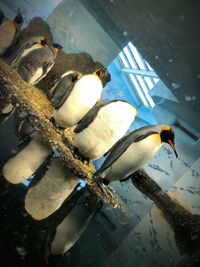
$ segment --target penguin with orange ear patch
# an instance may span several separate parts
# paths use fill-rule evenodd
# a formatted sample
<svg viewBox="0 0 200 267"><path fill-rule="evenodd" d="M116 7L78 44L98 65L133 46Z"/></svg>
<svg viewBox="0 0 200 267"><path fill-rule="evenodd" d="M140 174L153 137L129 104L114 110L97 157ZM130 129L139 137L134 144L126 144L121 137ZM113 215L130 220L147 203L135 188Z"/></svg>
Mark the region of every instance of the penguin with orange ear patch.
<svg viewBox="0 0 200 267"><path fill-rule="evenodd" d="M171 146L177 158L178 156L175 148L174 139L174 133L170 126L164 125L156 125L144 127L132 132L121 139L112 147L108 156L96 174L102 177L105 184L107 184L111 181L118 180L124 181L128 179L134 172L145 164L149 160L154 156L161 147L163 142L167 143Z"/></svg>
<svg viewBox="0 0 200 267"><path fill-rule="evenodd" d="M102 67L91 74L83 75L77 71L70 71L63 74L58 82L51 90L51 102L53 103L54 109L53 117L57 125L63 128L71 127L77 124L96 103L100 100L103 87L102 76L107 75L104 68Z"/></svg>
<svg viewBox="0 0 200 267"><path fill-rule="evenodd" d="M7 50L3 57L3 61L4 60L14 68L16 68L24 57L26 56L32 51L36 49L39 49L43 47L48 47L48 44L46 38L43 36L32 36L22 40L18 39L18 41L12 46L8 49Z"/></svg>
<svg viewBox="0 0 200 267"><path fill-rule="evenodd" d="M110 150L115 143L126 133L133 122L137 113L136 108L126 101L122 100L115 100L103 104L94 106L83 118L74 129L74 145L78 151L84 158L93 160L101 157Z"/></svg>
<svg viewBox="0 0 200 267"><path fill-rule="evenodd" d="M19 63L24 56L25 56L33 50L47 46L48 46L48 44L46 38L43 36L28 36L30 37L22 38L24 39L18 38L17 40L14 44L9 47L1 58L8 64L12 66L11 67L15 68Z"/></svg>
<svg viewBox="0 0 200 267"><path fill-rule="evenodd" d="M13 47L9 48L4 55L3 59L4 59L8 64L10 59L12 63L11 65L14 69L18 69L23 59L25 59L31 53L36 53L33 51L39 50L42 48L49 48L46 40L45 37L41 36L36 36L30 38L24 42L22 44L20 41L16 43ZM4 123L13 113L16 110L10 102L3 99L4 100L0 100L0 124Z"/></svg>
<svg viewBox="0 0 200 267"><path fill-rule="evenodd" d="M23 19L19 9L19 11L14 19L15 20L7 20L1 24L0 29L0 37L1 35L0 42L0 55L3 55L7 49L8 48L9 48L15 39L19 32L23 23ZM2 14L1 16L3 16ZM2 19L3 21L3 18Z"/></svg>
<svg viewBox="0 0 200 267"><path fill-rule="evenodd" d="M55 43L50 46L48 45L43 46L43 45L37 49L35 49L31 51L25 56L21 59L20 63L15 67L14 68L25 81L33 85L37 84L42 78L44 78L53 66L55 62L57 56L59 52L62 48L63 47L58 44Z"/></svg>

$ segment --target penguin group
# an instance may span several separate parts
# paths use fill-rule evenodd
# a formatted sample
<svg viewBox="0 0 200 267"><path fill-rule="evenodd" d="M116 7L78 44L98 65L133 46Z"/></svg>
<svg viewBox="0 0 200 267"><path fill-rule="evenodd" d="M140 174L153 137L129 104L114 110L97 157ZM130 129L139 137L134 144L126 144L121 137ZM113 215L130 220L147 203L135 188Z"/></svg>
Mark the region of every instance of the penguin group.
<svg viewBox="0 0 200 267"><path fill-rule="evenodd" d="M50 71L54 64L57 56L59 52L63 47L58 44L54 43L50 45L44 36L31 36L26 38L22 40L19 38L20 30L23 24L23 18L20 9L14 20L5 20L0 26L0 57L6 62L20 75L22 79L30 84L34 85L38 83ZM15 110L11 103L8 101L2 100L4 101L0 101L0 124L4 122L13 114ZM1 17L4 16L3 11Z"/></svg>
<svg viewBox="0 0 200 267"><path fill-rule="evenodd" d="M92 73L84 74L76 70L67 71L56 80L49 93L48 97L54 107L51 122L62 131L70 127L73 133L73 142L74 151L79 153L81 160L94 160L106 157L104 162L94 175L95 179L100 179L106 185L113 181L124 181L130 178L133 173L140 168L157 153L163 143L167 143L178 157L175 147L175 135L170 125L153 125L144 127L128 133L129 129L138 113L136 109L129 101L117 100L106 102L102 102L102 90L111 79L107 69L100 63L98 68ZM25 208L28 214L35 220L42 220L47 218L69 202L73 202L68 212L58 216L55 222L50 228L46 240L49 254L64 254L72 247L84 231L96 212L98 199L86 188L76 191L80 181L62 161L60 157L56 157L50 145L37 134L31 131L31 135L25 141L17 153L7 161L3 167L3 174L6 180L14 184L20 183L30 177L35 176L30 185L25 200ZM22 79L30 84L35 85L46 76L55 63L57 55L62 48L59 44L48 44L44 36L36 36L26 39L23 43L18 40L14 42L19 26L23 21L19 13L13 21L4 21L1 13L0 34L5 32L6 26L11 31L0 43L0 54L7 57L9 63ZM3 123L14 111L12 103L7 102L0 111ZM25 124L25 118L20 125L20 132Z"/></svg>

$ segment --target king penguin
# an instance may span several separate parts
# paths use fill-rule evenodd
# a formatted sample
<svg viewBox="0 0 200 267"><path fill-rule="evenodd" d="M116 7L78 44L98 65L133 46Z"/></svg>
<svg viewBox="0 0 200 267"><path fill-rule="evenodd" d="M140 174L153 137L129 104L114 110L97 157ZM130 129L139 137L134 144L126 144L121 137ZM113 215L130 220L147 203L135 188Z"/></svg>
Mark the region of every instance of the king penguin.
<svg viewBox="0 0 200 267"><path fill-rule="evenodd" d="M101 157L122 137L127 131L134 120L137 112L134 106L133 106L128 102L120 100L115 100L110 102L96 106L89 111L74 129L74 145L78 150L81 155L88 159L97 159Z"/></svg>
<svg viewBox="0 0 200 267"><path fill-rule="evenodd" d="M94 217L96 213L100 210L102 203L98 201L96 196L92 193L85 187L78 191L74 192L71 198L67 200L64 204L62 208L55 218L50 226L46 236L46 259L50 255L57 255L64 254L68 251L74 246L88 226L91 221Z"/></svg>
<svg viewBox="0 0 200 267"><path fill-rule="evenodd" d="M54 106L54 110L53 117L57 125L63 128L67 128L76 125L97 102L99 100L100 100L103 87L103 84L101 80L105 73L104 69L102 68L96 71L92 74L83 75L77 71L73 71L67 72L63 74L60 80L51 90L51 101Z"/></svg>
<svg viewBox="0 0 200 267"><path fill-rule="evenodd" d="M37 37L32 37L28 40L22 44L15 43L17 44L15 45L14 46L12 50L11 48L11 55L9 52L9 51L5 53L5 57L2 58L5 60L9 53L11 57L13 61L12 62L11 66L16 69L22 59L32 51L43 47L47 47L48 46L45 37L41 36L35 36ZM4 100L0 100L0 124L4 123L13 113L15 110L14 106L8 101Z"/></svg>
<svg viewBox="0 0 200 267"><path fill-rule="evenodd" d="M23 19L19 9L19 11L14 19L15 20L7 20L1 24L0 29L0 37L1 35L0 42L0 55L3 55L5 52L7 48L9 48L15 39L19 32L23 23Z"/></svg>
<svg viewBox="0 0 200 267"><path fill-rule="evenodd" d="M31 176L38 170L51 154L52 153L52 149L50 145L45 141L42 140L40 136L34 136L30 141L28 144L22 145L18 152L11 158L7 161L3 167L3 175L6 180L13 184L17 184L22 182L23 180L27 179Z"/></svg>
<svg viewBox="0 0 200 267"><path fill-rule="evenodd" d="M96 174L104 178L105 184L107 184L111 181L118 180L127 180L131 174L132 174L154 156L161 147L163 142L169 144L172 148L177 158L178 156L175 148L174 141L174 133L170 126L166 125L154 125L152 126L143 127L137 130L132 132L121 139L112 147L109 154L104 162Z"/></svg>
<svg viewBox="0 0 200 267"><path fill-rule="evenodd" d="M28 191L25 198L25 208L28 214L29 214L36 220L41 220L46 218L56 211L62 204L70 195L81 180L71 172L64 163L61 158L52 157L48 162L48 166L44 172L44 173L39 174L39 180L35 185L29 187ZM34 183L38 179L36 176L32 182Z"/></svg>
<svg viewBox="0 0 200 267"><path fill-rule="evenodd" d="M48 47L48 44L46 38L43 36L32 36L30 37L29 37L24 40L18 40L15 44L14 46L13 46L9 49L7 51L4 55L3 59L6 58L7 62L10 62L11 66L11 67L15 68L19 65L20 61L32 51L44 47Z"/></svg>
<svg viewBox="0 0 200 267"><path fill-rule="evenodd" d="M19 74L22 78L24 80L30 84L34 85L39 82L42 78L46 76L46 75L54 65L56 58L59 52L62 48L60 45L56 44L52 44L51 46L45 46L45 48L42 44L40 49L34 49L21 59L19 65L18 65L14 68Z"/></svg>

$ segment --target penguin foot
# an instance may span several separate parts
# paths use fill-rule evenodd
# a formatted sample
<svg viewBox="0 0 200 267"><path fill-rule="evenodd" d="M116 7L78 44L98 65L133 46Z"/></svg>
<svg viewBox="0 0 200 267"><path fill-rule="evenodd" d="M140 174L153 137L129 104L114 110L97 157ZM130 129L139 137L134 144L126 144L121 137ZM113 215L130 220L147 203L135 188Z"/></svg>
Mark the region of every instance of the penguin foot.
<svg viewBox="0 0 200 267"><path fill-rule="evenodd" d="M74 157L84 163L85 163L89 164L90 160L91 159L87 158L80 154L79 150L77 149L79 148L74 147L73 149Z"/></svg>

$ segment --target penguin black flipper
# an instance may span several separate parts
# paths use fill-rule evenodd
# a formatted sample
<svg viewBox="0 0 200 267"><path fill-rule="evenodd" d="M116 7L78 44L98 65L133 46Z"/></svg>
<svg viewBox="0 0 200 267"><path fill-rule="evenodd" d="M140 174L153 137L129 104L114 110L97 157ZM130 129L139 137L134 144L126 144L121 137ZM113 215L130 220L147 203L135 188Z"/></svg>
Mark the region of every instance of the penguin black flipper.
<svg viewBox="0 0 200 267"><path fill-rule="evenodd" d="M7 49L6 53L4 55L5 58L9 58L10 62L11 60L12 65L19 60L19 59L25 50L29 48L30 45L28 41L24 46L22 46L20 41L18 39L17 41L14 45Z"/></svg>
<svg viewBox="0 0 200 267"><path fill-rule="evenodd" d="M63 77L61 77L52 93L50 97L52 103L55 109L59 109L64 103L67 100L71 93L75 84L79 78L80 72L75 72L73 73L72 73Z"/></svg>
<svg viewBox="0 0 200 267"><path fill-rule="evenodd" d="M53 152L50 154L49 154L45 160L39 167L32 176L34 176L31 180L30 185L29 183L29 188L30 188L36 185L43 177L48 169L48 167L50 163L51 159L53 156Z"/></svg>
<svg viewBox="0 0 200 267"><path fill-rule="evenodd" d="M8 48L3 55L2 58L4 60L9 64L11 64L14 60L17 61L19 59L25 48L21 47L21 44L19 38L15 43Z"/></svg>
<svg viewBox="0 0 200 267"><path fill-rule="evenodd" d="M99 175L106 169L116 161L128 148L130 144L140 141L150 135L157 133L158 132L152 131L146 132L147 127L149 127L150 126L146 126L128 134L120 139L111 149L109 154L105 161L103 163L99 170L97 170L96 174Z"/></svg>
<svg viewBox="0 0 200 267"><path fill-rule="evenodd" d="M77 133L81 132L82 131L86 128L93 122L96 117L98 113L102 106L105 106L105 104L102 104L101 100L97 102L87 113L83 118L83 120L82 118L76 127L75 126L74 132Z"/></svg>

